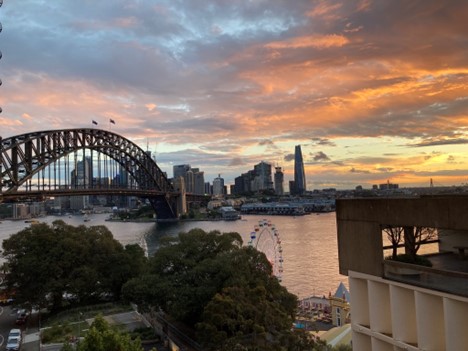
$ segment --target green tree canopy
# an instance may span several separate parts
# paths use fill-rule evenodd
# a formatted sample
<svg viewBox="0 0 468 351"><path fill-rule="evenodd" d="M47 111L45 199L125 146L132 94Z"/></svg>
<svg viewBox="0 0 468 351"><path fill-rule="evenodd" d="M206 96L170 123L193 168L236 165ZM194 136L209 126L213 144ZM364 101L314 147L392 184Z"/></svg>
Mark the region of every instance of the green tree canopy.
<svg viewBox="0 0 468 351"><path fill-rule="evenodd" d="M89 302L104 294L119 298L122 285L131 278L137 276L144 270L146 263L146 258L142 249L137 245L128 245L124 247L113 237L111 232L104 226L97 226L87 227L82 225L77 227L66 224L62 221L55 221L51 226L44 223L33 225L15 234L3 241L3 250L2 255L6 261L3 268L8 286L16 291L16 298L18 303L28 303L34 306L45 307L52 300L53 309L61 306L64 294L69 294L81 302Z"/></svg>
<svg viewBox="0 0 468 351"><path fill-rule="evenodd" d="M194 229L186 233L181 233L177 238L170 238L161 243L161 247L150 260L148 272L143 276L129 281L123 288L124 296L138 304L160 308L174 318L197 330L199 341L208 349L228 350L238 344L249 345L269 350L294 344L297 339L291 331L297 305L297 297L280 285L277 278L272 275L272 267L265 255L251 247L242 246L242 239L238 233L221 233L217 230L207 233L200 229Z"/></svg>
<svg viewBox="0 0 468 351"><path fill-rule="evenodd" d="M123 333L109 325L102 316L98 316L91 325L84 339L79 342L75 351L110 351L108 350L117 351L144 351L140 339L132 340L128 333ZM65 345L62 350L67 349L68 345Z"/></svg>

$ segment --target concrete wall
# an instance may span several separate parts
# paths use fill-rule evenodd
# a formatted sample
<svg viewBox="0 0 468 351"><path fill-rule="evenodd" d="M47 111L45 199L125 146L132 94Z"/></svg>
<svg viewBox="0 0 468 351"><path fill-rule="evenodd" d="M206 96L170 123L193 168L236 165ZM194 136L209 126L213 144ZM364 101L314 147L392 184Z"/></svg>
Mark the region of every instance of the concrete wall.
<svg viewBox="0 0 468 351"><path fill-rule="evenodd" d="M339 199L336 203L336 210L338 237L339 269L341 274L348 275L348 270L351 270L377 276L382 276L383 245L382 240L381 225L404 226L420 226L463 231L468 229L468 196L455 196L426 196L418 198L383 198L361 199ZM468 246L468 235L465 242Z"/></svg>

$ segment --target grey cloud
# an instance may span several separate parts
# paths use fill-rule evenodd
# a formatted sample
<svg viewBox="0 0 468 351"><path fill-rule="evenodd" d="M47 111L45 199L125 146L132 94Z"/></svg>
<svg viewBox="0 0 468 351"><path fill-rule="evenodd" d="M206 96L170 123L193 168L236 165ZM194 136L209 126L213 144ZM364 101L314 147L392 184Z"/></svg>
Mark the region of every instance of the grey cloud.
<svg viewBox="0 0 468 351"><path fill-rule="evenodd" d="M415 144L409 144L408 146L424 147L431 146L449 145L466 144L468 143L468 138L458 138L456 139L448 139L432 140L434 139L425 140L419 143Z"/></svg>
<svg viewBox="0 0 468 351"><path fill-rule="evenodd" d="M289 162L294 160L294 154L288 154L284 156L284 160L285 162Z"/></svg>
<svg viewBox="0 0 468 351"><path fill-rule="evenodd" d="M352 168L348 171L351 173L357 173L368 174L372 173L370 171L357 169L353 167L354 168Z"/></svg>
<svg viewBox="0 0 468 351"><path fill-rule="evenodd" d="M316 145L327 146L336 146L336 144L332 141L326 138L321 138L316 137L312 138L312 140Z"/></svg>
<svg viewBox="0 0 468 351"><path fill-rule="evenodd" d="M326 154L321 151L319 151L313 156L313 160L316 161L329 161L330 159Z"/></svg>

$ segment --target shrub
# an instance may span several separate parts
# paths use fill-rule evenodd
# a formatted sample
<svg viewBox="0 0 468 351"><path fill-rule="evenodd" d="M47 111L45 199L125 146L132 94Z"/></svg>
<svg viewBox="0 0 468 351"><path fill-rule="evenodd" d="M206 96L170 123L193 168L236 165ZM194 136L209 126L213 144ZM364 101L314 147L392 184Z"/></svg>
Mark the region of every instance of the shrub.
<svg viewBox="0 0 468 351"><path fill-rule="evenodd" d="M413 255L403 254L399 254L394 258L391 256L386 257L386 259L391 260L399 261L400 262L414 264L423 266L432 267L432 264L430 260L424 256L419 255L411 256Z"/></svg>

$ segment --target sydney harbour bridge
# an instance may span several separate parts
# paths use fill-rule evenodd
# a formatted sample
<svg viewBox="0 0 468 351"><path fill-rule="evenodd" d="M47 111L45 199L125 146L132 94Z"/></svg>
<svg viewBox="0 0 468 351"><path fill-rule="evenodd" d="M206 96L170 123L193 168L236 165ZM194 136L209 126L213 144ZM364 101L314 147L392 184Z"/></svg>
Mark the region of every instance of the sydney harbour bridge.
<svg viewBox="0 0 468 351"><path fill-rule="evenodd" d="M70 129L39 131L14 136L0 140L0 202L37 201L50 197L67 196L105 195L134 196L149 199L159 221L178 219L182 201L185 201L185 195L175 190L165 174L151 157L150 153L146 152L133 142L113 132L94 128L84 128L80 129Z"/></svg>

